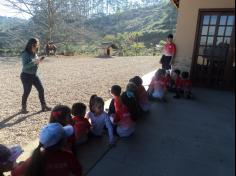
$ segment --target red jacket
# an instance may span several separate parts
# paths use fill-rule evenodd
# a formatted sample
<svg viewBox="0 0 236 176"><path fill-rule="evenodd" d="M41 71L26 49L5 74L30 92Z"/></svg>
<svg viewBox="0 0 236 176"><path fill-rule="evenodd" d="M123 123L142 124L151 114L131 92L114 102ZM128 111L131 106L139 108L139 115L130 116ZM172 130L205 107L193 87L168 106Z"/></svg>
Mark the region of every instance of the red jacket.
<svg viewBox="0 0 236 176"><path fill-rule="evenodd" d="M81 138L79 137L81 137L88 134L89 130L90 132L91 125L88 120L89 119L84 118L76 117L77 116L73 117L74 125L75 137L77 140Z"/></svg>
<svg viewBox="0 0 236 176"><path fill-rule="evenodd" d="M164 47L163 51L165 56L174 56L176 53L176 45L173 43L166 43L164 46Z"/></svg>
<svg viewBox="0 0 236 176"><path fill-rule="evenodd" d="M58 151L49 151L51 152L45 151L47 152L41 153L44 155L45 159L45 176L68 176L71 174L75 175L76 176L82 176L82 169L80 164L72 153L65 151L60 150ZM25 175L27 169L30 163L31 159L30 157L29 159L15 167L11 172L12 176L21 176Z"/></svg>

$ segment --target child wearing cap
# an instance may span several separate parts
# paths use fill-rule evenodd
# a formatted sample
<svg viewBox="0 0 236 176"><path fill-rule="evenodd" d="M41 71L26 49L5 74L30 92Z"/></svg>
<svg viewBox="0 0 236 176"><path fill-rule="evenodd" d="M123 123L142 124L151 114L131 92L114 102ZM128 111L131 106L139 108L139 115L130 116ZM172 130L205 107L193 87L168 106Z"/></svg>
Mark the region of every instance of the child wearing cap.
<svg viewBox="0 0 236 176"><path fill-rule="evenodd" d="M43 128L40 133L39 140L39 144L33 153L31 157L24 162L15 167L12 172L11 171L12 176L20 176L24 175L31 176L68 176L72 174L75 176L82 176L82 169L80 164L77 160L73 154L67 151L63 150L63 147L65 143L66 138L67 138L73 134L73 127L69 125L64 127L58 123L50 123Z"/></svg>
<svg viewBox="0 0 236 176"><path fill-rule="evenodd" d="M16 160L20 155L23 151L22 151L21 147L16 147L10 148L10 149L5 146L1 144L0 145L0 176L4 176L3 173L6 172L11 171L16 163Z"/></svg>
<svg viewBox="0 0 236 176"><path fill-rule="evenodd" d="M90 121L91 125L91 136L94 136L99 137L103 135L104 126L105 127L108 129L109 139L109 141L110 145L114 145L113 127L108 115L104 110L104 104L105 104L102 98L95 95L91 95L89 106L91 111L86 114L86 118Z"/></svg>
<svg viewBox="0 0 236 176"><path fill-rule="evenodd" d="M88 138L88 134L90 130L91 126L88 120L88 119L85 118L86 112L86 105L82 103L74 103L72 107L72 115L74 116L73 119L75 134L76 145L81 144L87 142Z"/></svg>
<svg viewBox="0 0 236 176"><path fill-rule="evenodd" d="M176 51L176 46L173 42L173 34L169 34L167 37L167 42L164 46L163 51L163 55L160 61L160 64L162 64L162 69L166 70L170 70L171 69L171 65L174 55L175 57Z"/></svg>

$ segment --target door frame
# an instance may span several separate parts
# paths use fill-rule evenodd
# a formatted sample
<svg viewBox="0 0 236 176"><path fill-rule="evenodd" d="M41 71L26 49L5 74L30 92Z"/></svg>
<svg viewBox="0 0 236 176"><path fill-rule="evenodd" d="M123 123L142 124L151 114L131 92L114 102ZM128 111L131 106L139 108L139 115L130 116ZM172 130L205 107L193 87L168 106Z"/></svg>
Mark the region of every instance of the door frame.
<svg viewBox="0 0 236 176"><path fill-rule="evenodd" d="M194 45L192 59L190 75L191 75L191 78L193 81L194 82L193 76L194 72L194 67L197 61L197 58L196 58L198 50L198 44L200 39L199 37L201 30L201 18L202 14L207 12L208 13L212 13L217 12L222 13L226 12L227 13L231 13L235 14L235 8L215 8L211 9L199 9L197 23L195 35ZM232 39L230 43L230 48L228 58L232 57L232 49L233 43L235 46L235 26L234 24L233 35ZM226 77L230 75L230 70L227 70L224 75L224 80L226 80L226 83L224 89L230 89L229 84L229 83L226 78ZM232 59L227 59L226 67L228 66L233 62Z"/></svg>

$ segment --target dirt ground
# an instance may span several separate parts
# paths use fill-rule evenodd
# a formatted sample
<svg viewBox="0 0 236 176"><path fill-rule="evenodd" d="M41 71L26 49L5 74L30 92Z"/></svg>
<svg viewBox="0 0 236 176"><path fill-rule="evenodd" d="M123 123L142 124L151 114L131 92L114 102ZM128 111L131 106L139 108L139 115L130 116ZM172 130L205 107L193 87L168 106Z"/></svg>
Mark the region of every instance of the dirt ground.
<svg viewBox="0 0 236 176"><path fill-rule="evenodd" d="M47 104L52 107L58 104L63 104L71 107L73 103L80 101L88 104L89 99L92 94L97 94L106 100L110 98L108 91L111 86L115 84L119 84L124 88L128 81L132 76L139 75L141 76L151 71L155 70L159 66L157 57L128 57L106 58L72 57L54 57L46 58L44 62L39 67L38 74L42 81L44 86ZM30 141L35 140L38 136L39 131L42 126L46 124L49 118L50 112L43 113L39 113L40 107L39 99L35 88L33 88L28 100L28 106L29 114L23 115L18 113L21 107L22 85L20 79L21 63L19 58L0 58L0 102L1 106L0 113L0 143L10 146L13 145L27 145Z"/></svg>

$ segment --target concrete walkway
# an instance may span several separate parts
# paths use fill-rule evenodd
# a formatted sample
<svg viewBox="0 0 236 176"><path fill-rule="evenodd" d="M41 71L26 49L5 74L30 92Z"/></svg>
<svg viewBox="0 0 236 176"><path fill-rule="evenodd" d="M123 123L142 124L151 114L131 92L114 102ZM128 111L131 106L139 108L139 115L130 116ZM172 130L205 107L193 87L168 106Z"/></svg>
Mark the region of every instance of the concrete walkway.
<svg viewBox="0 0 236 176"><path fill-rule="evenodd" d="M104 155L89 172L87 176L179 176L235 176L235 101L233 93L219 91L199 89L194 89L196 100L174 100L170 94L168 103L153 103L151 113L137 123L137 129L135 135L126 139L119 140L116 147L108 151ZM97 151L101 150L97 147Z"/></svg>

